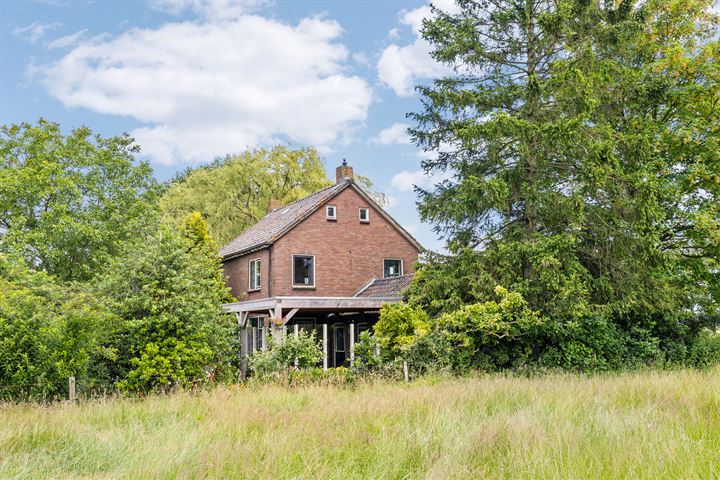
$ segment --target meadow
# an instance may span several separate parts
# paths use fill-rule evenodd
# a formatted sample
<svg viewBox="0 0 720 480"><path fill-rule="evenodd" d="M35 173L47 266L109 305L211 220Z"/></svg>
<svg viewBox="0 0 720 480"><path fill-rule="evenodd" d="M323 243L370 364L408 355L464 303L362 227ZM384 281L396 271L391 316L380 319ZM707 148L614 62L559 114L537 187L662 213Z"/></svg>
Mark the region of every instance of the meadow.
<svg viewBox="0 0 720 480"><path fill-rule="evenodd" d="M720 474L720 369L705 371L648 372L590 376L550 375L533 378L494 375L465 378L426 378L406 384L383 382L346 387L316 386L292 388L276 386L233 386L196 393L182 393L138 399L99 399L73 404L0 404L0 478L373 478L634 478L717 478Z"/></svg>

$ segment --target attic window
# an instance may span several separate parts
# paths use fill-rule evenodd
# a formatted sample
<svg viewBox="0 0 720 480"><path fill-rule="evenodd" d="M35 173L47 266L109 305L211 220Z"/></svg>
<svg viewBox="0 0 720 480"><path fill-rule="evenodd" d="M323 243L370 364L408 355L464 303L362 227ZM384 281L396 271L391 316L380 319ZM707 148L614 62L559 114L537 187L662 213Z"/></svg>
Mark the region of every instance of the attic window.
<svg viewBox="0 0 720 480"><path fill-rule="evenodd" d="M329 220L337 220L336 210L336 206L334 205L327 205L326 208L326 219Z"/></svg>
<svg viewBox="0 0 720 480"><path fill-rule="evenodd" d="M359 221L362 223L369 223L369 208L365 207L361 207L360 209L359 207Z"/></svg>

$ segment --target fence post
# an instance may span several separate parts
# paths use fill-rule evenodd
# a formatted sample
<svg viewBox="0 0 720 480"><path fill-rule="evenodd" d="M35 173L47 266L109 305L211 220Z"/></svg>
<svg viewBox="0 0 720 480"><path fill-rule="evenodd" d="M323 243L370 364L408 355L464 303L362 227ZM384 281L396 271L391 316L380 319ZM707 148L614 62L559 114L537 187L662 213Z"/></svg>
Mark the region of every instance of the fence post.
<svg viewBox="0 0 720 480"><path fill-rule="evenodd" d="M405 382L409 382L409 374L407 361L403 361L403 373Z"/></svg>
<svg viewBox="0 0 720 480"><path fill-rule="evenodd" d="M76 401L76 381L74 376L70 376L68 380L69 392L69 401L73 403Z"/></svg>

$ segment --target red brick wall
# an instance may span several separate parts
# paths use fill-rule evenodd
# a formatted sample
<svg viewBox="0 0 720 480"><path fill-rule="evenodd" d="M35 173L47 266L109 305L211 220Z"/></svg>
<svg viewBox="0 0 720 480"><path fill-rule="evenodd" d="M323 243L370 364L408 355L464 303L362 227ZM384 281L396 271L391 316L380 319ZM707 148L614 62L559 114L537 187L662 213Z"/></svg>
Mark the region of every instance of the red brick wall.
<svg viewBox="0 0 720 480"><path fill-rule="evenodd" d="M226 279L226 283L231 289L232 295L242 301L268 297L269 279L269 257L268 250L266 249L238 257L223 263ZM249 285L248 269L250 259L261 258L261 290L252 292L248 291Z"/></svg>
<svg viewBox="0 0 720 480"><path fill-rule="evenodd" d="M326 212L323 206L277 241L272 248L273 296L350 296L372 278L383 278L383 258L403 258L404 274L412 273L413 264L417 261L418 251L407 239L374 209L353 188L348 188L326 203L337 207L337 221L326 221ZM292 284L292 254L315 254L315 289L294 288ZM359 222L359 207L370 207L370 221L366 224Z"/></svg>

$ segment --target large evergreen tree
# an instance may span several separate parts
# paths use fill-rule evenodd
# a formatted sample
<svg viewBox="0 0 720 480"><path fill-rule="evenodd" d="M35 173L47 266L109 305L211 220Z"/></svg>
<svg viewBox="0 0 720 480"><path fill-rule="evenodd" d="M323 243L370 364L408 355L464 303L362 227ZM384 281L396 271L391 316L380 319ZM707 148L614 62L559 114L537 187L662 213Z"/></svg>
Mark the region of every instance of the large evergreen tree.
<svg viewBox="0 0 720 480"><path fill-rule="evenodd" d="M620 320L667 318L702 310L711 315L717 311L720 234L719 74L718 67L717 19L708 0L668 0L605 2L530 0L459 0L460 13L449 14L436 10L434 18L424 23L423 35L434 47L433 57L453 68L454 74L420 90L425 110L411 115L418 125L411 132L417 144L438 154L422 163L428 173L444 172L450 178L420 193L420 214L448 238L452 256L438 259L422 271L411 295L435 311L451 309L463 302L487 299L497 284L520 291L532 306L553 317L576 318L589 314L604 314Z"/></svg>

